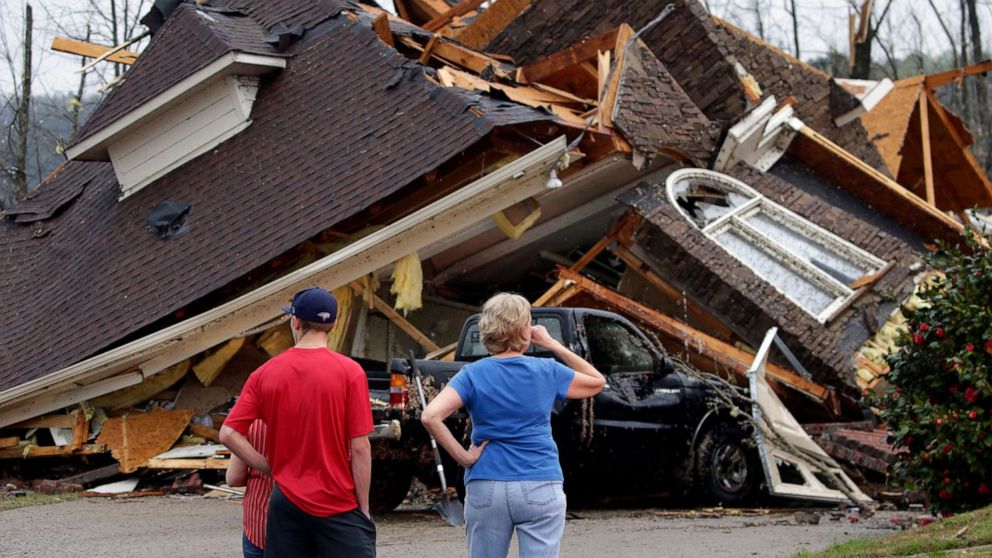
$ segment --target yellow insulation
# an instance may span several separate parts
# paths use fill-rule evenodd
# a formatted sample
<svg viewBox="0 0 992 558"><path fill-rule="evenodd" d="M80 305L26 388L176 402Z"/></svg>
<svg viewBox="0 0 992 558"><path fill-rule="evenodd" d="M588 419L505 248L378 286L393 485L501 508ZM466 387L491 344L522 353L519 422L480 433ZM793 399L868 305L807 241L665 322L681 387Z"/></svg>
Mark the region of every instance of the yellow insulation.
<svg viewBox="0 0 992 558"><path fill-rule="evenodd" d="M423 278L421 264L418 253L414 252L395 262L392 277L393 281L390 292L396 296L394 308L405 315L410 311L422 308L422 296Z"/></svg>
<svg viewBox="0 0 992 558"><path fill-rule="evenodd" d="M344 345L350 325L352 311L353 293L350 287L343 286L331 291L338 304L336 324L329 334L327 347L336 352L343 352Z"/></svg>

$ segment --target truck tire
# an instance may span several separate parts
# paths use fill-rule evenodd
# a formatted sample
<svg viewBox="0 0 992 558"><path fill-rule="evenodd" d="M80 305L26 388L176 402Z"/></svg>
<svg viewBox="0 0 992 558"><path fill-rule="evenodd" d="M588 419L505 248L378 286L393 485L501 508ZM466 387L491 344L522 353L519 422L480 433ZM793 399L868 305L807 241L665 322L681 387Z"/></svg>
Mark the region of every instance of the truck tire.
<svg viewBox="0 0 992 558"><path fill-rule="evenodd" d="M763 478L763 474L757 451L750 442L751 438L741 427L729 422L720 422L704 435L696 450L696 475L699 482L698 486L706 492L706 496L718 503L730 506L740 505L756 500L760 494Z"/></svg>
<svg viewBox="0 0 992 558"><path fill-rule="evenodd" d="M370 490L370 508L373 513L383 513L392 511L404 501L410 489L413 476L413 466L407 462L393 461L379 461L373 460L371 485Z"/></svg>

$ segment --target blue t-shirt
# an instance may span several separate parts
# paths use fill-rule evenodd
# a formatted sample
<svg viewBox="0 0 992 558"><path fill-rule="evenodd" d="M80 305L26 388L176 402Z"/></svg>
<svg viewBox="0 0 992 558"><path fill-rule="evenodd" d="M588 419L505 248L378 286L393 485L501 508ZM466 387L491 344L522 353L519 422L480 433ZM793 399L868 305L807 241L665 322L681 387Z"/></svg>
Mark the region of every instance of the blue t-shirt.
<svg viewBox="0 0 992 558"><path fill-rule="evenodd" d="M505 358L490 357L466 365L447 384L456 391L469 412L473 424L472 441L477 445L488 439L489 443L476 464L466 470L465 482L473 480L563 480L557 447L552 437L550 414L555 401L564 399L576 372L554 360L524 356Z"/></svg>

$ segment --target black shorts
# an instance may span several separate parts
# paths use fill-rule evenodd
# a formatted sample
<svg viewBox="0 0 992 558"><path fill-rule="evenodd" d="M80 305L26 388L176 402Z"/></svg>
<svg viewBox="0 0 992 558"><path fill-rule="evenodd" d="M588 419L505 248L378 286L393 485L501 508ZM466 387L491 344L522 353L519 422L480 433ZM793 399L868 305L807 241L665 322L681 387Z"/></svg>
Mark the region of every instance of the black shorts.
<svg viewBox="0 0 992 558"><path fill-rule="evenodd" d="M265 558L299 558L308 557L375 558L376 531L374 523L357 509L340 514L326 517L317 517L306 513L284 496L276 485L273 489L268 509L264 554Z"/></svg>

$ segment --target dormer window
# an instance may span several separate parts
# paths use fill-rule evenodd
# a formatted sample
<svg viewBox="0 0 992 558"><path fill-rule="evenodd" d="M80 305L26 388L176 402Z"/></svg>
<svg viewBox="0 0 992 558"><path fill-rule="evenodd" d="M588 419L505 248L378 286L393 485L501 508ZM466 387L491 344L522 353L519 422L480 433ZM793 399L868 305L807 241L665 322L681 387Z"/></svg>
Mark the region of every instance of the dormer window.
<svg viewBox="0 0 992 558"><path fill-rule="evenodd" d="M259 84L259 76L286 67L286 58L230 52L121 116L105 127L67 150L69 159L111 160L121 187L122 200L176 168L213 148L251 125L251 111Z"/></svg>
<svg viewBox="0 0 992 558"><path fill-rule="evenodd" d="M667 190L669 198L683 216L726 251L822 323L834 315L854 293L851 285L861 277L882 270L885 262L775 203L740 181L720 173L699 169L684 169L673 172L667 179Z"/></svg>

